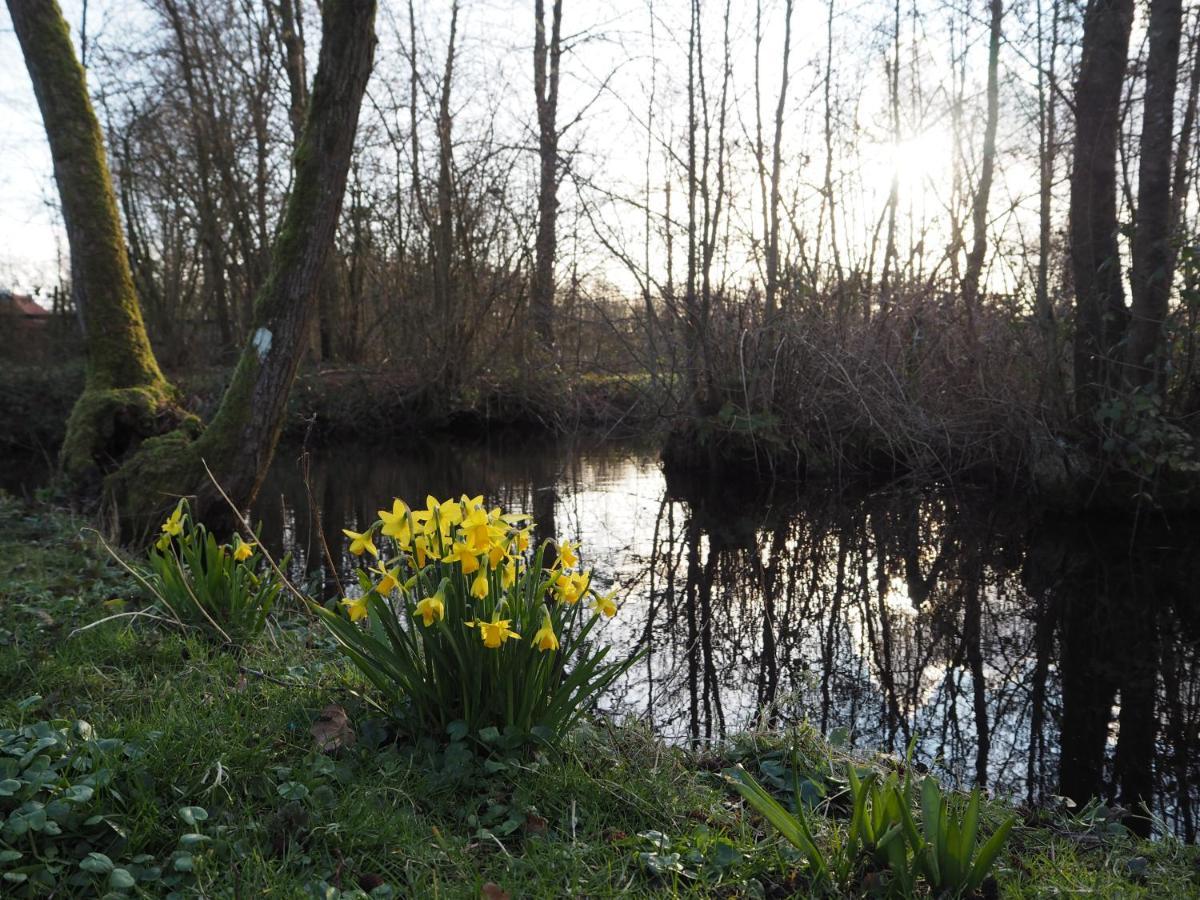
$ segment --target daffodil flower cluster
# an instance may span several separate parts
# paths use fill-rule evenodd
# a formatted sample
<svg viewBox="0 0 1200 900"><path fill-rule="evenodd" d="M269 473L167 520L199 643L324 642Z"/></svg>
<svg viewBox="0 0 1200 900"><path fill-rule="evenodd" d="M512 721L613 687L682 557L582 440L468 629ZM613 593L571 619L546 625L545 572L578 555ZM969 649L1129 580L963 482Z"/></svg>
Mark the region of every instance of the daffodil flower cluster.
<svg viewBox="0 0 1200 900"><path fill-rule="evenodd" d="M404 501L394 498L391 510L377 510L378 519L362 532L344 529L350 554L358 557L371 556L376 563L366 571L371 584L362 595L340 600L353 623L368 617L367 592L373 591L383 598L410 591L402 572L419 573L438 561L463 577L471 599L484 602L498 591L507 593L526 572L533 525L526 514L505 514L500 507L487 508L481 495L456 499L440 501L429 495L424 508L410 509ZM545 571L553 600L572 606L589 593L591 572L579 570L578 543L565 540L553 547L554 563ZM485 648L500 649L507 640L522 638L511 626L513 620L499 617L507 601L496 602L491 618L473 618L462 623L477 630ZM428 628L446 617L445 586L439 584L437 592L414 602L413 617ZM530 641L542 651L558 650L559 644L548 608L545 620ZM617 612L613 594L602 596L593 592L596 601L592 609L610 618ZM379 548L387 537L397 552L386 562ZM408 580L415 587L421 578Z"/></svg>
<svg viewBox="0 0 1200 900"><path fill-rule="evenodd" d="M593 589L591 572L581 564L579 544L568 540L533 545L534 524L528 516L485 504L483 496L463 495L455 500L427 497L423 507L411 507L398 497L361 531L345 529L348 553L368 564L358 570L358 594L340 600L340 610L318 609L349 657L391 702L393 712L405 711L426 725L441 728L458 719L472 727L503 726L525 731L541 726L557 733L584 711L589 700L627 666L603 663L608 648L598 649L587 638L597 622L617 614L615 592L603 595Z"/></svg>
<svg viewBox="0 0 1200 900"><path fill-rule="evenodd" d="M235 535L231 543L219 543L203 524L192 520L186 500L181 500L161 526L159 535L149 552L149 568L145 574L145 581L165 613L186 627L195 628L226 644L241 645L253 640L264 628L269 614L283 587L271 570L256 571L257 543Z"/></svg>

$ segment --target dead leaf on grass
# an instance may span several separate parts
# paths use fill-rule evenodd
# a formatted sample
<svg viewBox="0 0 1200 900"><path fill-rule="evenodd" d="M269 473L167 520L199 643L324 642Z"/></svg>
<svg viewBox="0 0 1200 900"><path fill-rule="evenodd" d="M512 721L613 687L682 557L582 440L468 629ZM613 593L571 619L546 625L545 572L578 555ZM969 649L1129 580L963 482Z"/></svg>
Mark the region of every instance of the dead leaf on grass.
<svg viewBox="0 0 1200 900"><path fill-rule="evenodd" d="M323 753L332 754L344 748L352 747L356 742L356 735L345 711L339 704L329 704L321 713L310 729L318 750Z"/></svg>

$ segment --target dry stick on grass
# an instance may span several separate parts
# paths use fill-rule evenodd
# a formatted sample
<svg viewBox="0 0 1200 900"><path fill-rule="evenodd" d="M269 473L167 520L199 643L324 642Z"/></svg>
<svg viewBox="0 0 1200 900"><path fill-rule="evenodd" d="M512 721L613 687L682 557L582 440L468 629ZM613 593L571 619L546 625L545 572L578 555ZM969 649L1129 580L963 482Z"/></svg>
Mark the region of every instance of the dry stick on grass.
<svg viewBox="0 0 1200 900"><path fill-rule="evenodd" d="M312 622L312 613L308 606L310 600L296 588L288 576L284 573L266 548L256 539L248 521L215 478L206 460L201 461L210 480L220 495L224 500L247 536L253 538L274 573L295 597L300 601L300 605L309 621Z"/></svg>

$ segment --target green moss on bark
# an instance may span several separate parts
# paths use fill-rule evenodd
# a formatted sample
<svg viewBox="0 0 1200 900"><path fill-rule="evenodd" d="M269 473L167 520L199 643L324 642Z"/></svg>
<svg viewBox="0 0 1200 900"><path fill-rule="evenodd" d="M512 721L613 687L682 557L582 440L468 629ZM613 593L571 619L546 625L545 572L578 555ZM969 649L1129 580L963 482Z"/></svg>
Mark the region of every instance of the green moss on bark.
<svg viewBox="0 0 1200 900"><path fill-rule="evenodd" d="M127 451L163 427L173 427L180 417L174 412L173 391L160 370L147 337L127 255L100 127L91 105L83 69L76 58L66 22L57 3L47 0L9 0L8 7L39 105L53 161L69 243L74 294L83 318L87 350L86 385L70 416L61 459L64 472L72 481L89 480L94 472L118 464Z"/></svg>

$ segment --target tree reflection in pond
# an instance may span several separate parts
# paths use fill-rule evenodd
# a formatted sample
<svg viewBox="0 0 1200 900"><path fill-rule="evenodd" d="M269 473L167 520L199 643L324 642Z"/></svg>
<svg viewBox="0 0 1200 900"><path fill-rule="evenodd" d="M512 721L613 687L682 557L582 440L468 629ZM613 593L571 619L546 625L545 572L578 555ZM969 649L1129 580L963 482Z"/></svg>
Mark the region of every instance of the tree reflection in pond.
<svg viewBox="0 0 1200 900"><path fill-rule="evenodd" d="M351 568L340 529L360 527L395 495L411 501L483 490L491 501L534 514L547 531L580 538L600 587L618 583L628 600L602 633L623 652L650 651L606 700L613 712L645 719L670 740L704 742L757 724L780 725L807 719L826 733L844 727L857 745L901 751L914 734L921 754L957 778L1037 802L1059 794L1082 800L1097 795L1135 811L1144 803L1187 840L1195 840L1200 714L1200 533L1192 525L1144 519L1134 534L1129 522L1101 518L1049 519L1025 508L942 492L885 491L854 497L815 490L750 494L729 484L667 484L652 454L612 446L586 450L550 444L434 444L417 454L357 446L314 452L308 484L320 510L310 510L295 453L282 451L257 509L267 541L293 550L293 565L313 591L334 594L338 580L323 559L322 535L342 573Z"/></svg>

